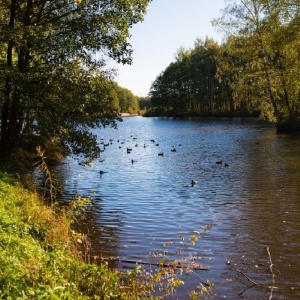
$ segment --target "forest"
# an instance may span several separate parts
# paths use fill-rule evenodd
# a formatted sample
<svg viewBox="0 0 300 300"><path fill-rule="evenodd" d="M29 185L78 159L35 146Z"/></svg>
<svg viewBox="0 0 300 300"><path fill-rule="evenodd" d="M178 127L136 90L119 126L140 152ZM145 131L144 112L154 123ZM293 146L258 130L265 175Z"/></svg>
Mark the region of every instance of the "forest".
<svg viewBox="0 0 300 300"><path fill-rule="evenodd" d="M220 18L213 20L213 25L224 33L226 37L222 45L210 38L196 40L192 49L181 48L177 52L174 61L170 63L168 67L157 76L151 87L150 94L152 108L148 111L148 115L186 116L254 116L276 123L279 132L300 132L300 43L299 34L300 18L299 1L253 1L247 0L245 1L229 1Z"/></svg>

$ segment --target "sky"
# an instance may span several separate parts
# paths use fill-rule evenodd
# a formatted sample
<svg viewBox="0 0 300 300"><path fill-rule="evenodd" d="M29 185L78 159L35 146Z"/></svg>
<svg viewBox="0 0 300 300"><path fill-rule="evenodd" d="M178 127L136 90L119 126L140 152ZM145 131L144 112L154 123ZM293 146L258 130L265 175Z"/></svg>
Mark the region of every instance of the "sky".
<svg viewBox="0 0 300 300"><path fill-rule="evenodd" d="M187 49L192 49L197 38L205 39L207 37L212 38L221 43L222 39L222 34L214 27L210 24L213 18L217 18L221 16L221 11L225 6L225 0L153 0L149 5L143 22L135 24L131 30L131 37L129 41L133 49L133 64L124 66L120 64L115 64L111 63L108 65L117 68L117 75L114 79L120 86L129 89L135 95L141 97L146 97L154 80L175 58L177 51L180 47Z"/></svg>

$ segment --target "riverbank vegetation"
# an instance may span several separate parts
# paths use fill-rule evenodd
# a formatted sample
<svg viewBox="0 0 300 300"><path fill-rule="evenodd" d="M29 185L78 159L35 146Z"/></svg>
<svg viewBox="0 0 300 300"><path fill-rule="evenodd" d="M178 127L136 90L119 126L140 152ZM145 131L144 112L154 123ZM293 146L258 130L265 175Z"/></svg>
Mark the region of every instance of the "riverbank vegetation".
<svg viewBox="0 0 300 300"><path fill-rule="evenodd" d="M179 49L174 61L159 75L153 83L150 92L152 108L148 111L148 115L191 116L259 116L264 119L277 123L278 131L293 132L300 132L300 88L299 15L299 3L287 0L273 1L258 0L260 1L232 1L228 2L221 18L214 20L214 25L226 33L226 39L221 45L217 42L208 38L204 40L198 39L192 49Z"/></svg>

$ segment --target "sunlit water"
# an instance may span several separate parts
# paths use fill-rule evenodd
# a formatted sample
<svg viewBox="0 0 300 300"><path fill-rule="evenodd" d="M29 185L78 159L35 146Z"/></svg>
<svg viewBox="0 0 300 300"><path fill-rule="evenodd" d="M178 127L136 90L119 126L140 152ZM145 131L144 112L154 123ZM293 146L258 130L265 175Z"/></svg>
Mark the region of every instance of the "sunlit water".
<svg viewBox="0 0 300 300"><path fill-rule="evenodd" d="M87 218L81 229L88 234L92 242L92 255L107 257L118 257L122 260L131 261L154 262L161 259L170 260L179 259L204 266L210 270L197 270L183 277L185 284L173 298L188 299L187 291L195 288L201 280L214 283L210 295L212 299L268 299L271 292L270 286L276 284L272 299L300 299L300 136L277 135L274 127L252 120L229 119L187 120L133 117L124 119L117 129L101 129L96 132L101 143L109 144L101 154L101 161L96 161L90 166L80 166L70 157L58 168L64 180L63 200L69 200L78 194L91 197L92 203L87 209ZM117 265L122 268L135 268L129 262ZM199 236L195 246L188 240L192 236ZM191 180L196 180L197 184L191 186ZM131 152L127 154L127 148L132 148ZM106 171L101 176L99 170ZM270 271L270 261L274 263ZM224 163L230 164L227 168Z"/></svg>

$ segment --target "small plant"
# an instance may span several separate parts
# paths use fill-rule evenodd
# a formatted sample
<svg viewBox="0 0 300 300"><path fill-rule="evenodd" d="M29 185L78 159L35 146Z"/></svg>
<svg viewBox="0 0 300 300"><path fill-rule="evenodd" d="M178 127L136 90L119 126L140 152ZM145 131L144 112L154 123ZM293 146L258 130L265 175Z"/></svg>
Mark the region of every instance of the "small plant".
<svg viewBox="0 0 300 300"><path fill-rule="evenodd" d="M210 291L212 287L212 283L210 282L202 282L197 286L197 290L194 290L189 293L189 296L191 300L195 300L211 298L209 292Z"/></svg>
<svg viewBox="0 0 300 300"><path fill-rule="evenodd" d="M51 205L54 205L56 198L58 185L58 181L57 179L53 177L52 173L48 166L46 162L46 156L44 155L45 151L42 151L40 146L39 145L36 149L39 160L38 162L33 165L35 165L39 168L44 175L45 177L45 183L44 181L45 186L45 190L44 194L46 194L46 192L49 192L50 202Z"/></svg>
<svg viewBox="0 0 300 300"><path fill-rule="evenodd" d="M189 240L192 244L194 246L195 246L197 241L198 241L199 237L197 236L191 236L190 235Z"/></svg>

